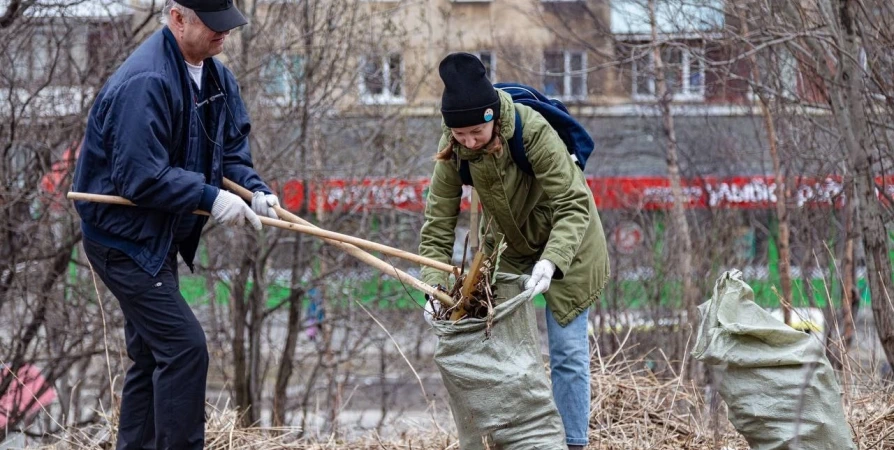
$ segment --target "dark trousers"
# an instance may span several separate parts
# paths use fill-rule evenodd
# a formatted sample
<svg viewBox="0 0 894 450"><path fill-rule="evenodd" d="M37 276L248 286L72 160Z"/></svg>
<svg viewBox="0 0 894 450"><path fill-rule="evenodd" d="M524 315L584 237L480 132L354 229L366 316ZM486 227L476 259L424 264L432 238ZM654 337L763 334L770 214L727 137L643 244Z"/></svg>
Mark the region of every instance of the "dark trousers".
<svg viewBox="0 0 894 450"><path fill-rule="evenodd" d="M180 293L176 250L172 250L167 256L164 266L154 278L123 253L84 238L84 247L89 261L96 273L118 300L126 321L125 332L128 356L133 362L124 381L118 433L117 449L202 449L204 442L204 416L206 381L209 358L203 329Z"/></svg>

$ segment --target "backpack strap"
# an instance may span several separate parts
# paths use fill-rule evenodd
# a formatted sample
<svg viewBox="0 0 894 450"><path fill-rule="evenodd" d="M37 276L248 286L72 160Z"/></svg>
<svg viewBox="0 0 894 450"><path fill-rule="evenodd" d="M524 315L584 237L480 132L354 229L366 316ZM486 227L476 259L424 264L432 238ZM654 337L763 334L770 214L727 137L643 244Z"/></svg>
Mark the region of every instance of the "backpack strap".
<svg viewBox="0 0 894 450"><path fill-rule="evenodd" d="M516 165L526 174L533 176L533 169L529 161L526 156L523 139L523 127L520 115L516 110L515 119L515 126L513 136L508 140L510 154ZM469 167L468 161L463 159L459 159L459 172L463 185L473 186L473 183Z"/></svg>
<svg viewBox="0 0 894 450"><path fill-rule="evenodd" d="M523 139L523 128L521 118L517 110L516 109L515 120L515 127L513 137L509 140L510 154L513 160L520 170L529 175L532 176L534 175L533 169L526 155Z"/></svg>
<svg viewBox="0 0 894 450"><path fill-rule="evenodd" d="M463 185L473 186L473 182L469 168L468 161L464 159L459 159L459 172Z"/></svg>

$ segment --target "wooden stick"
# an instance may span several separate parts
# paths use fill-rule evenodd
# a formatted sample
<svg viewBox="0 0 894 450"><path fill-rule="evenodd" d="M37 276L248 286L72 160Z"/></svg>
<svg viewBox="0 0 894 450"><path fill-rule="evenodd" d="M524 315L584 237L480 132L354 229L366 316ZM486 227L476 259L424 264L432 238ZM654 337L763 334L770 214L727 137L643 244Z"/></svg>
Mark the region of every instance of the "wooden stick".
<svg viewBox="0 0 894 450"><path fill-rule="evenodd" d="M399 280L412 286L419 290L435 297L447 308L452 307L454 303L452 298L445 293L438 290L431 286L424 283L399 269L353 245L333 239L324 238L324 241L341 249L363 262L376 268L386 274L393 275ZM252 192L224 177L223 187L235 193L247 201L252 201ZM279 206L273 208L279 216L293 223L310 226L315 225ZM458 277L459 269L451 266L453 275Z"/></svg>
<svg viewBox="0 0 894 450"><path fill-rule="evenodd" d="M451 314L450 320L453 321L459 320L467 314L466 309L470 306L470 302L481 276L481 271L485 258L484 252L477 251L467 273L460 291L460 296L459 305Z"/></svg>
<svg viewBox="0 0 894 450"><path fill-rule="evenodd" d="M304 225L296 223L292 223L282 220L259 216L262 224L278 228L287 229L324 238L345 242L368 250L377 251L409 261L428 266L449 273L458 273L458 268L453 266L402 250L356 237L326 230L310 225ZM135 206L131 201L120 197L104 195L69 192L67 197L72 200L81 200L104 203ZM207 211L195 210L193 214L210 215Z"/></svg>
<svg viewBox="0 0 894 450"><path fill-rule="evenodd" d="M416 257L409 260L423 264L432 260L404 251L354 237L336 233L310 226L259 216L261 224L318 236L336 245L342 244L348 246L347 242L354 244L368 245L376 250L406 259ZM448 295L395 268L389 264L365 252L354 246L349 246L369 257L361 257L350 252L354 256L388 274L392 274L400 280L427 294L434 296L443 304L448 307L452 306L454 302ZM137 206L123 197L75 192L69 192L66 197L71 200L84 201L132 206ZM455 267L434 261L442 267L435 267L452 273ZM209 215L207 211L197 210L192 214ZM290 215L300 221L301 219L289 213L283 217ZM281 208L277 209L288 212Z"/></svg>

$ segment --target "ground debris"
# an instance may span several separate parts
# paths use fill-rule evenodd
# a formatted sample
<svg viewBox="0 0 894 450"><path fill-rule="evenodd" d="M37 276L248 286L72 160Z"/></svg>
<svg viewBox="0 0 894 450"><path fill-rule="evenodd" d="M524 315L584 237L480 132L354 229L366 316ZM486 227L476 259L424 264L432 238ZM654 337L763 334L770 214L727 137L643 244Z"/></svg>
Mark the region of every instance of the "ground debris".
<svg viewBox="0 0 894 450"><path fill-rule="evenodd" d="M704 390L679 377L658 377L650 371L642 360L598 356L594 358L591 374L591 414L588 450L700 450L704 449L743 450L750 448L728 421L722 404L712 413L704 396ZM406 430L399 436L382 437L373 432L364 437L348 440L335 437L323 438L304 435L298 427L241 427L238 413L231 409L218 410L210 407L206 429L206 450L254 450L293 449L308 450L339 449L352 450L381 449L456 450L458 446L454 430L436 423ZM839 377L847 380L844 398L848 422L860 449L894 449L894 387L875 378L839 372ZM54 436L46 436L46 444L26 447L30 450L88 450L113 448L118 417L113 413L101 416L97 423L66 428Z"/></svg>

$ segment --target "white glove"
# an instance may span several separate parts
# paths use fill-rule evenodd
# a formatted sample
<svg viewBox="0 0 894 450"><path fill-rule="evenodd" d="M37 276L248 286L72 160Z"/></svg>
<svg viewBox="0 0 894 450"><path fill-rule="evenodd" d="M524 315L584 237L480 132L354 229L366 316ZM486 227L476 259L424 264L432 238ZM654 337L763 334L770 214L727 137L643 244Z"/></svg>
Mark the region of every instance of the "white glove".
<svg viewBox="0 0 894 450"><path fill-rule="evenodd" d="M241 226L246 218L256 230L260 230L262 227L260 220L251 208L239 197L221 189L212 206L211 214L213 218L224 225L234 226Z"/></svg>
<svg viewBox="0 0 894 450"><path fill-rule="evenodd" d="M266 194L263 192L259 191L253 193L252 202L252 208L257 215L269 217L275 219L279 219L274 207L279 206L279 202L277 196L272 194Z"/></svg>
<svg viewBox="0 0 894 450"><path fill-rule="evenodd" d="M531 276L525 285L525 289L533 289L532 296L546 292L550 288L550 283L556 268L555 264L548 260L542 259L535 264Z"/></svg>
<svg viewBox="0 0 894 450"><path fill-rule="evenodd" d="M434 316L440 312L441 307L440 302L436 299L432 298L432 299L426 301L424 312L424 317L427 323L431 326Z"/></svg>

